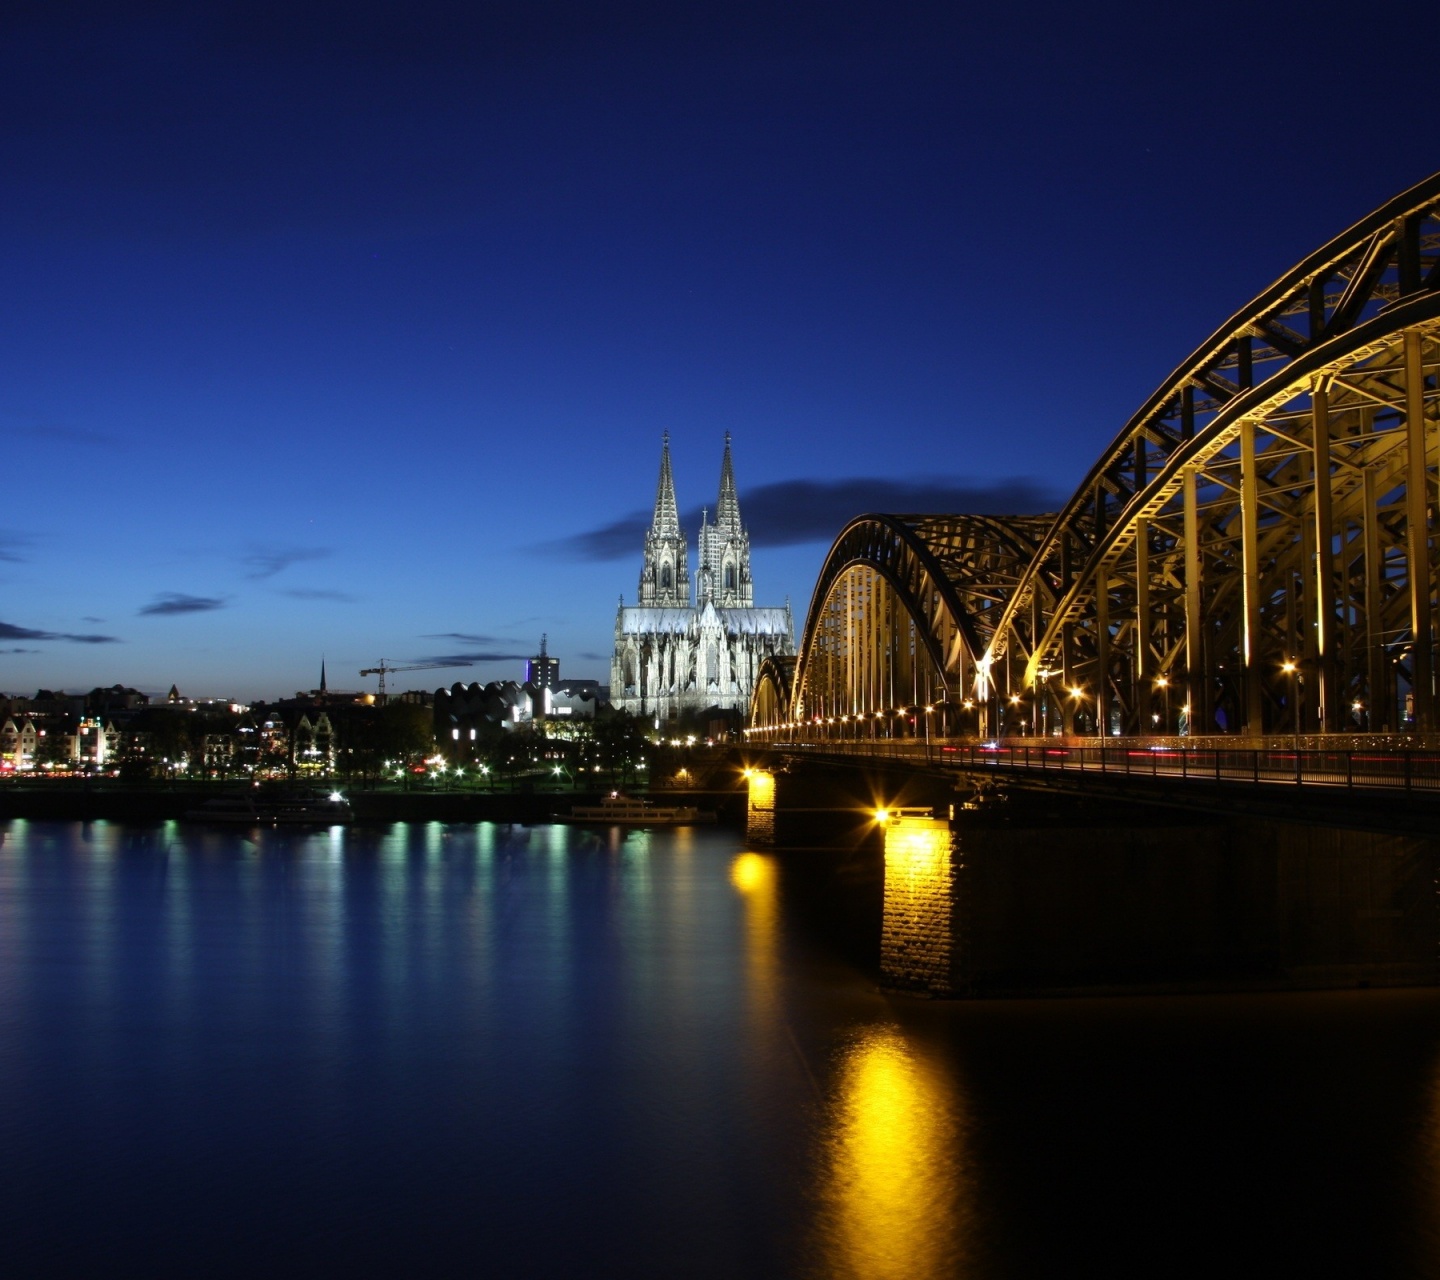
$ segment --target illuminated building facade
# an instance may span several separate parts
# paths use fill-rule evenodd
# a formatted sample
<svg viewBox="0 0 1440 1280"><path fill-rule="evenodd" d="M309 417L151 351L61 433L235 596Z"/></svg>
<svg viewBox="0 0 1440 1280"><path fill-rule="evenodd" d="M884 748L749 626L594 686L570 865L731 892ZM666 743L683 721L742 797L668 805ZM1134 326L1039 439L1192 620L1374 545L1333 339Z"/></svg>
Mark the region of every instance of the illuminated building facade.
<svg viewBox="0 0 1440 1280"><path fill-rule="evenodd" d="M527 660L525 666L525 683L537 689L554 689L559 682L559 660L547 654L547 635L542 635L539 654Z"/></svg>
<svg viewBox="0 0 1440 1280"><path fill-rule="evenodd" d="M794 630L790 607L755 607L748 535L741 520L728 432L723 456L719 496L713 522L702 514L695 599L691 600L687 542L679 522L667 433L664 439L652 524L646 535L637 606L626 606L622 597L616 619L611 678L612 702L618 709L664 719L692 709L747 707L762 663L768 656L794 654Z"/></svg>

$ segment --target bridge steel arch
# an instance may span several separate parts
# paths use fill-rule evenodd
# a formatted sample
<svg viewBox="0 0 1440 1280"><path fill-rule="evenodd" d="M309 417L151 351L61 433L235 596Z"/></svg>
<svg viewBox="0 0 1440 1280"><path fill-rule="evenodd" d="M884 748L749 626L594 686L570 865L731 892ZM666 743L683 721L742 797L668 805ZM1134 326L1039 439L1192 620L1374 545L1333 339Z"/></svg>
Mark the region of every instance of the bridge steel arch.
<svg viewBox="0 0 1440 1280"><path fill-rule="evenodd" d="M881 727L869 722L905 708L911 717L901 725L884 720L885 736L916 729L915 706L939 705L938 732L958 714L970 682L991 641L995 623L1053 517L1009 517L870 514L854 519L841 531L826 558L812 597L792 679L788 718L792 723L820 721L841 732L877 734Z"/></svg>
<svg viewBox="0 0 1440 1280"><path fill-rule="evenodd" d="M768 655L762 661L758 672L750 709L750 722L752 726L774 727L791 720L790 702L795 668L798 658L794 655Z"/></svg>
<svg viewBox="0 0 1440 1280"><path fill-rule="evenodd" d="M1167 379L1112 442L1045 536L991 642L990 669L1012 691L1053 704L1066 721L1113 732L1186 728L1257 733L1402 728L1409 694L1414 728L1434 728L1435 465L1436 371L1440 356L1440 174L1385 205L1309 257L1222 326ZM1057 602L1036 611L1035 597Z"/></svg>
<svg viewBox="0 0 1440 1280"><path fill-rule="evenodd" d="M847 525L830 551L812 599L790 695L790 721L830 720L845 700L868 713L911 700L903 687L887 700L874 670L925 672L951 701L972 690L990 731L1022 722L1096 733L1324 732L1436 730L1437 431L1440 427L1440 182L1439 173L1392 200L1313 253L1221 326L1167 378L1113 439L1062 511L1052 517L863 516ZM835 654L864 651L843 677Z"/></svg>

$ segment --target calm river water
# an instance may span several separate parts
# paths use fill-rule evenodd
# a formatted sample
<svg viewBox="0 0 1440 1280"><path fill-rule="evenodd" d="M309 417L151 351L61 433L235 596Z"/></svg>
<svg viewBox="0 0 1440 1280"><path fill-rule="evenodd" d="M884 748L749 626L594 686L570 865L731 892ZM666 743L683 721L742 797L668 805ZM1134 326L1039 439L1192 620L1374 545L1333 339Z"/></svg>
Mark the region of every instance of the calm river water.
<svg viewBox="0 0 1440 1280"><path fill-rule="evenodd" d="M875 988L878 870L860 861L753 853L724 830L593 835L561 827L415 824L298 834L11 821L0 826L0 1251L3 1274L752 1277L1423 1275L1440 1272L1440 1003L1434 991L944 1004L885 998Z"/></svg>

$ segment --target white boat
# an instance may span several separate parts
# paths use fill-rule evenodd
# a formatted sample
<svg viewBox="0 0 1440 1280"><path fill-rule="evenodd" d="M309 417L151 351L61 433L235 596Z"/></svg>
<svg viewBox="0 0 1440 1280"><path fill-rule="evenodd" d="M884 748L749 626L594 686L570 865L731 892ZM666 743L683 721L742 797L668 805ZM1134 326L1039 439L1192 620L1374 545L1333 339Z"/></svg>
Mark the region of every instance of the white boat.
<svg viewBox="0 0 1440 1280"><path fill-rule="evenodd" d="M686 825L714 823L717 817L714 811L704 811L692 806L665 806L613 792L595 805L574 805L568 815L557 815L563 821L586 824L645 826Z"/></svg>
<svg viewBox="0 0 1440 1280"><path fill-rule="evenodd" d="M353 815L349 801L338 792L327 792L313 789L284 787L276 789L265 788L215 797L185 814L186 820L230 824L255 825L328 825L351 822Z"/></svg>

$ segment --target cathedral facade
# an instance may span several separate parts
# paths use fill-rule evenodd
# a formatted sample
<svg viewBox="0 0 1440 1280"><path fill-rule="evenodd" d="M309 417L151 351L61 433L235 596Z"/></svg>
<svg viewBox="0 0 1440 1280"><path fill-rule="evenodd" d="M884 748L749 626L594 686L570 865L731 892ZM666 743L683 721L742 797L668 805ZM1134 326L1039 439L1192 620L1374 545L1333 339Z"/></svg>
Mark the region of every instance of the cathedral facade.
<svg viewBox="0 0 1440 1280"><path fill-rule="evenodd" d="M741 521L728 432L725 439L719 494L713 522L702 514L692 603L688 543L680 526L667 435L664 440L652 522L645 539L637 605L627 607L622 596L616 619L611 678L611 704L635 714L667 719L682 712L713 707L747 709L762 660L768 656L794 654L794 628L788 601L783 607L755 607L748 536Z"/></svg>

